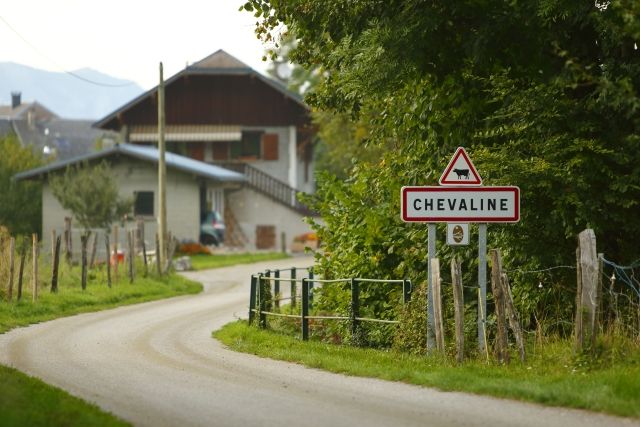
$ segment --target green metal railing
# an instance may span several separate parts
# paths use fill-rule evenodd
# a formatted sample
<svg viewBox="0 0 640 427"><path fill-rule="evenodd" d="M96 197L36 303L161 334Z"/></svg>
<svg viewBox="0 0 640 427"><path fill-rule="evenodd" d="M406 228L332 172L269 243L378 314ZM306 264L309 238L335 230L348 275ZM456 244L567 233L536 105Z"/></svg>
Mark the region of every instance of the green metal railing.
<svg viewBox="0 0 640 427"><path fill-rule="evenodd" d="M412 285L410 280L404 279L380 279L358 278L322 279L314 276L313 268L299 268L293 267L288 269L268 270L251 276L249 311L249 323L253 324L257 315L259 327L266 327L266 316L270 316L301 319L301 335L303 340L308 340L309 334L309 320L341 320L350 321L352 335L356 334L361 322L371 322L391 324L400 323L396 320L368 318L360 316L360 283L378 283L401 284L403 291L403 304L409 303L411 297ZM338 283L350 283L351 293L350 316L330 315L323 316L313 315L308 315L313 305L313 291L316 284L324 286ZM290 314L272 311L280 308L280 301L290 299ZM290 298L284 298L280 296L280 283L290 283ZM294 314L293 310L297 307L297 284L301 284L301 305L300 314ZM267 294L272 291L272 307L267 307ZM288 277L282 277L281 272L289 272Z"/></svg>

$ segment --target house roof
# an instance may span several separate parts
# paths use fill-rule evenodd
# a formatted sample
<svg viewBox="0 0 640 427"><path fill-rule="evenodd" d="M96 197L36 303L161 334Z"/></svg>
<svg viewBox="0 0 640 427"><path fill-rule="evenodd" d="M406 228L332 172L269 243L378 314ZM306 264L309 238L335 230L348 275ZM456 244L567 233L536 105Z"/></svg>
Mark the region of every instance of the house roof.
<svg viewBox="0 0 640 427"><path fill-rule="evenodd" d="M236 68L247 69L252 69L249 66L221 49L199 61L191 65L190 68L230 69Z"/></svg>
<svg viewBox="0 0 640 427"><path fill-rule="evenodd" d="M195 63L176 74L165 81L165 87L169 86L173 82L185 76L206 75L237 75L254 77L266 84L301 106L306 110L310 109L303 101L300 95L287 89L284 85L261 74L228 53L221 49ZM107 126L113 120L126 111L132 108L157 92L158 87L156 86L93 124L93 126L100 128Z"/></svg>
<svg viewBox="0 0 640 427"><path fill-rule="evenodd" d="M31 145L35 151L42 154L49 150L56 153L56 159L67 160L95 151L97 139L110 139L117 142L117 133L108 130L96 129L91 126L92 122L85 120L74 120L54 118L50 120L30 122L26 119L12 120L13 129L23 145Z"/></svg>
<svg viewBox="0 0 640 427"><path fill-rule="evenodd" d="M154 147L133 145L129 144L117 144L112 147L96 152L84 155L67 160L54 163L17 174L13 178L17 180L34 179L56 171L63 170L68 166L89 161L94 161L102 159L121 155L157 164L159 160L159 151ZM223 182L244 182L246 179L244 175L221 167L212 165L172 153L166 152L165 159L167 168L194 174L201 177Z"/></svg>
<svg viewBox="0 0 640 427"><path fill-rule="evenodd" d="M29 103L22 103L14 108L10 105L4 105L0 106L0 118L13 119L19 119L26 118L29 111L35 113L35 119L49 119L58 117L56 114L43 105L36 101Z"/></svg>

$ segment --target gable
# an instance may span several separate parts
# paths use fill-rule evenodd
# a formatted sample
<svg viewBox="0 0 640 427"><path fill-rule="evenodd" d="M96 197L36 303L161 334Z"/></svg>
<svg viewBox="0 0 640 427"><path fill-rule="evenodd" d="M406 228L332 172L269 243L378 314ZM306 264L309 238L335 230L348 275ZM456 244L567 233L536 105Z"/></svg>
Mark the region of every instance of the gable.
<svg viewBox="0 0 640 427"><path fill-rule="evenodd" d="M172 82L165 88L166 110L166 125L216 125L229 124L245 126L303 126L310 123L307 109L260 79L246 74L206 74L187 74ZM154 92L99 127L117 130L124 125L157 125L157 97Z"/></svg>

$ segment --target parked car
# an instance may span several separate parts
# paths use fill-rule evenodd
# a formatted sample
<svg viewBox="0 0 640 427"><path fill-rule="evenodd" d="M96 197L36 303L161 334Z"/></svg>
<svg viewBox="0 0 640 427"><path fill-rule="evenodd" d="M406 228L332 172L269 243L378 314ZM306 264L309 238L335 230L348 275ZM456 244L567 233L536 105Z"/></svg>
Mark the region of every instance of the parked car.
<svg viewBox="0 0 640 427"><path fill-rule="evenodd" d="M200 228L200 240L201 244L218 246L224 243L225 229L226 229L224 221L221 214L216 211L211 211L202 216Z"/></svg>

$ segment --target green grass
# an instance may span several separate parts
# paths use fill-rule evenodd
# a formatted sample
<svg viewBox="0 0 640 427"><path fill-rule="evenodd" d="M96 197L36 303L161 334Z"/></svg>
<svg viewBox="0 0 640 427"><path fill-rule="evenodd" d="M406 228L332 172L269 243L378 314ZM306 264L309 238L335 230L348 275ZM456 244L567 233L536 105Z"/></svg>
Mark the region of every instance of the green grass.
<svg viewBox="0 0 640 427"><path fill-rule="evenodd" d="M48 385L41 381L26 375L14 369L0 365L0 415L0 426L125 426L130 425L110 414L101 411L97 406L90 404L70 395L64 391Z"/></svg>
<svg viewBox="0 0 640 427"><path fill-rule="evenodd" d="M500 366L481 361L469 361L458 367L442 357L415 356L389 351L333 345L315 341L305 343L296 338L248 326L245 321L238 321L227 325L212 335L234 350L301 364L306 366L349 375L378 378L437 388L448 391L461 391L540 403L548 405L579 408L631 417L640 417L640 352L637 348L621 357L614 363L604 363L588 364L573 357L570 342L562 341L547 344L525 364L515 361L508 366Z"/></svg>
<svg viewBox="0 0 640 427"><path fill-rule="evenodd" d="M57 294L52 293L44 287L40 288L38 301L33 303L31 293L26 293L20 301L9 303L0 303L0 334L13 328L80 313L94 311L181 295L199 293L203 287L198 283L186 279L176 274L161 278L150 276L146 278L138 277L132 285L123 277L109 289L105 283L90 282L84 292L77 284L61 284Z"/></svg>
<svg viewBox="0 0 640 427"><path fill-rule="evenodd" d="M277 260L289 258L289 255L278 252L267 252L265 253L250 253L228 254L219 254L207 255L203 254L191 255L191 259L192 265L195 270L200 270L218 268L241 264L246 264L264 261Z"/></svg>

